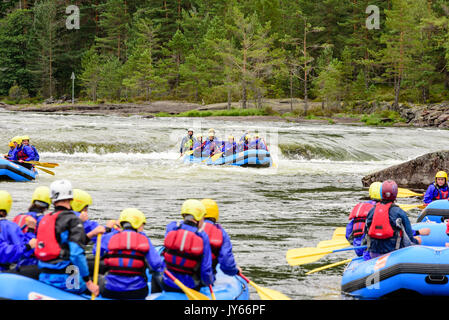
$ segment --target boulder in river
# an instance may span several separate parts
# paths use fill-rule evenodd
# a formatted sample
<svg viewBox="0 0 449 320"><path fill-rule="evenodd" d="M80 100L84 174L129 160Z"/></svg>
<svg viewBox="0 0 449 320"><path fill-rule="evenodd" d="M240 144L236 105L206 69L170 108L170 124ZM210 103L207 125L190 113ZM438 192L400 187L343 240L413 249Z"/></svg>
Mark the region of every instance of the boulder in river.
<svg viewBox="0 0 449 320"><path fill-rule="evenodd" d="M362 178L362 182L363 186L368 187L372 182L379 181L384 181L390 179L394 180L400 187L424 190L433 182L436 173L441 170L448 172L449 170L449 150L429 153L418 157L412 160L396 165L387 168L368 175Z"/></svg>

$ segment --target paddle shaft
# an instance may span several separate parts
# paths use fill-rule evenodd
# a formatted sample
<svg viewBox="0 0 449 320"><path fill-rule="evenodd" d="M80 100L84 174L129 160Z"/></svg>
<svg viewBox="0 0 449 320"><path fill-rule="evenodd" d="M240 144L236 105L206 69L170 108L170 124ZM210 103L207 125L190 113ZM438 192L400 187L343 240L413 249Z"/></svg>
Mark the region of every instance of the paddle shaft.
<svg viewBox="0 0 449 320"><path fill-rule="evenodd" d="M94 284L97 285L98 281L99 268L100 260L101 239L102 234L101 233L97 235L96 249L95 260L94 268L93 281ZM95 295L96 294L92 293L91 297L91 301L95 299Z"/></svg>

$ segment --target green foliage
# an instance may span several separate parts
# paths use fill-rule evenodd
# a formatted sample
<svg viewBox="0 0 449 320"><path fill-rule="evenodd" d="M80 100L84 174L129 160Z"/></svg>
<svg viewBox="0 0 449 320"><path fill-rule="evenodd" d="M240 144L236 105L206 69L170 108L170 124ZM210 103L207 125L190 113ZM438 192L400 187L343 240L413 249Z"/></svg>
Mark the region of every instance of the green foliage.
<svg viewBox="0 0 449 320"><path fill-rule="evenodd" d="M342 1L338 0L297 1L257 0L238 1L234 0L136 0L130 1L116 0L76 1L81 13L80 30L66 30L64 22L66 2L46 0L28 1L28 9L17 9L17 1L3 0L0 4L0 95L6 96L15 83L20 87L26 89L31 97L71 95L71 72L76 74L75 88L77 97L94 100L141 101L156 99L180 99L200 103L227 102L230 115L240 112L231 109L231 103L239 102L245 109L251 101L261 113L269 113L263 110L263 99L282 97L310 99L323 102L322 116L342 110L342 105L355 106L357 101L385 101L427 103L449 99L449 22L447 1L405 0ZM370 30L365 27L365 21L368 15L365 11L368 4L378 6L381 12L380 29ZM366 117L367 122L376 123L378 117ZM355 111L346 106L345 112ZM293 115L300 111L290 110Z"/></svg>

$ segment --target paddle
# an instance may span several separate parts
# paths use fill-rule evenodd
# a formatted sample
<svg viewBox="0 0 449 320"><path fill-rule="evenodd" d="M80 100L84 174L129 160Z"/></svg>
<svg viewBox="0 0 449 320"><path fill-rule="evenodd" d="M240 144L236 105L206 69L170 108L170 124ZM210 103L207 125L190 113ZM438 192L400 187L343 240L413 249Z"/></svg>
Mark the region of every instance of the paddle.
<svg viewBox="0 0 449 320"><path fill-rule="evenodd" d="M59 166L59 164L57 163L42 162L36 161L24 161L24 163L28 163L41 166L44 167L53 168Z"/></svg>
<svg viewBox="0 0 449 320"><path fill-rule="evenodd" d="M173 281L174 281L177 286L186 294L190 301L191 300L210 300L208 297L201 293L186 286L172 274L167 270L164 270L165 274Z"/></svg>
<svg viewBox="0 0 449 320"><path fill-rule="evenodd" d="M211 294L212 300L216 300L215 294L214 294L213 290L212 285L209 285L209 287Z"/></svg>
<svg viewBox="0 0 449 320"><path fill-rule="evenodd" d="M310 274L324 270L330 268L344 264L351 262L352 258L344 260L338 262L327 265L317 268L314 269L306 273L306 275L310 275Z"/></svg>
<svg viewBox="0 0 449 320"><path fill-rule="evenodd" d="M292 266L300 265L314 262L320 259L326 255L332 253L357 249L363 249L367 246L359 246L357 247L352 247L337 249L331 250L333 249L325 248L309 247L293 249L288 250L286 255L286 259L288 263Z"/></svg>
<svg viewBox="0 0 449 320"><path fill-rule="evenodd" d="M239 271L239 276L241 277L248 283L254 287L262 300L291 300L290 298L279 292L272 289L265 288L261 287L250 280L240 272Z"/></svg>
<svg viewBox="0 0 449 320"><path fill-rule="evenodd" d="M97 236L96 249L95 260L94 265L93 282L96 286L98 282L99 267L100 261L101 237L102 235L100 232ZM94 300L96 296L94 295L96 294L92 293L91 298L91 300Z"/></svg>
<svg viewBox="0 0 449 320"><path fill-rule="evenodd" d="M47 169L46 169L39 167L36 166L36 168L45 172L51 175L55 175L55 174L54 172Z"/></svg>
<svg viewBox="0 0 449 320"><path fill-rule="evenodd" d="M325 240L318 243L317 248L324 248L332 250L336 249L345 248L352 245L345 239L339 239L335 240L331 239L332 240Z"/></svg>
<svg viewBox="0 0 449 320"><path fill-rule="evenodd" d="M398 188L398 192L397 197L399 198L410 197L417 196L419 197L424 195L422 194L420 194L404 188Z"/></svg>
<svg viewBox="0 0 449 320"><path fill-rule="evenodd" d="M214 154L211 158L211 159L213 162L220 158L221 156L224 152L219 152L221 153Z"/></svg>
<svg viewBox="0 0 449 320"><path fill-rule="evenodd" d="M412 210L410 209L417 208L422 209L426 208L426 205L422 204L398 204L399 207L405 211Z"/></svg>

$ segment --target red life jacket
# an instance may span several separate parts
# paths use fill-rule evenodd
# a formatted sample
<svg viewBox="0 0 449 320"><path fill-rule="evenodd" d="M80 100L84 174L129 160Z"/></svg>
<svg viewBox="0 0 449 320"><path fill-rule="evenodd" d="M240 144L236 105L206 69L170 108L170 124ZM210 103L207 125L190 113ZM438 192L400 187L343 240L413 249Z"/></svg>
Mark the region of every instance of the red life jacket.
<svg viewBox="0 0 449 320"><path fill-rule="evenodd" d="M221 230L214 224L205 222L203 225L203 229L206 234L208 235L211 248L212 255L212 259L213 269L218 263L218 258L221 247L223 243L223 234Z"/></svg>
<svg viewBox="0 0 449 320"><path fill-rule="evenodd" d="M28 231L28 227L26 224L26 220L28 217L32 217L30 215L22 214L21 214L14 217L13 222L17 224L21 229L24 232L22 233L27 233Z"/></svg>
<svg viewBox="0 0 449 320"><path fill-rule="evenodd" d="M168 233L164 241L165 248L163 253L167 268L171 271L193 275L197 274L200 269L204 246L203 239L193 231L178 228L180 229L173 230Z"/></svg>
<svg viewBox="0 0 449 320"><path fill-rule="evenodd" d="M104 260L105 265L109 267L109 273L113 274L129 276L141 275L145 275L145 255L150 249L149 242L145 235L133 231L121 231L110 238L108 245L108 252Z"/></svg>
<svg viewBox="0 0 449 320"><path fill-rule="evenodd" d="M58 212L46 214L39 223L39 227L37 231L35 252L34 252L37 259L47 262L61 257L61 247L57 240L55 228L56 220L62 211L58 211Z"/></svg>
<svg viewBox="0 0 449 320"><path fill-rule="evenodd" d="M379 203L376 204L374 213L371 225L368 232L369 237L376 239L387 239L393 237L394 231L390 223L389 216L389 210L392 204L392 202L385 203L387 204Z"/></svg>
<svg viewBox="0 0 449 320"><path fill-rule="evenodd" d="M434 182L435 187L438 192L438 194L435 198L436 200L443 199L448 199L449 195L449 189L448 189L445 191L441 190Z"/></svg>
<svg viewBox="0 0 449 320"><path fill-rule="evenodd" d="M17 155L17 159L20 160L26 160L28 158L27 154L23 151L23 147L18 151Z"/></svg>
<svg viewBox="0 0 449 320"><path fill-rule="evenodd" d="M352 210L349 216L349 220L353 220L353 229L352 233L353 237L359 237L363 235L364 233L365 223L368 212L372 209L374 205L370 203L358 203Z"/></svg>

